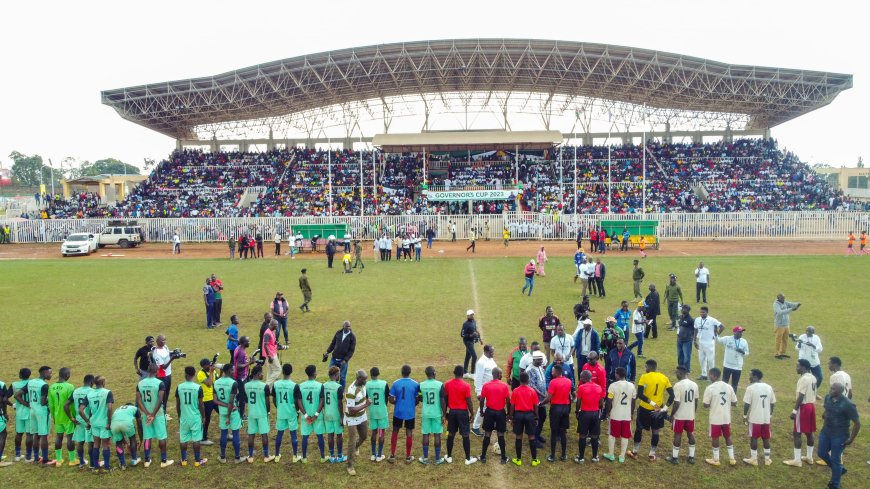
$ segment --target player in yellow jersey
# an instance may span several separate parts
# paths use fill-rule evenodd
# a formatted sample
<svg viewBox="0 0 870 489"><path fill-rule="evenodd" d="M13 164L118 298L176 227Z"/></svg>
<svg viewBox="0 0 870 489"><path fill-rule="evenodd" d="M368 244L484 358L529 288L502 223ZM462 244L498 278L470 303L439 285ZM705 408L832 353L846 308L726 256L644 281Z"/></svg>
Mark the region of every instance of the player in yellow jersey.
<svg viewBox="0 0 870 489"><path fill-rule="evenodd" d="M634 449L626 454L636 460L642 439L643 430L651 430L651 446L649 454L649 460L656 461L656 451L659 439L659 432L664 426L666 411L662 411L662 407L669 407L674 399L674 392L670 380L663 374L657 371L657 362L652 359L646 361L646 373L642 375L638 381L637 388L638 409L634 437ZM666 391L669 397L666 405L664 401L664 395Z"/></svg>

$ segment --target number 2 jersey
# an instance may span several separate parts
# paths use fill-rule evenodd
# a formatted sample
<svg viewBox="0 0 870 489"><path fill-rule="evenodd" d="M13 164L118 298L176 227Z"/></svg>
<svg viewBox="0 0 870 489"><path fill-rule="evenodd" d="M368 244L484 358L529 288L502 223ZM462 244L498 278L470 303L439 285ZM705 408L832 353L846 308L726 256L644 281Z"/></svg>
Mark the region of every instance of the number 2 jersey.
<svg viewBox="0 0 870 489"><path fill-rule="evenodd" d="M633 384L625 380L620 380L611 384L608 389L608 397L611 401L610 419L614 421L631 421L632 417L632 402L636 397L636 389Z"/></svg>
<svg viewBox="0 0 870 489"><path fill-rule="evenodd" d="M375 380L370 380L365 384L366 395L371 404L368 409L368 415L370 419L379 420L388 418L388 408L387 404L389 395L389 387L387 382L379 379Z"/></svg>

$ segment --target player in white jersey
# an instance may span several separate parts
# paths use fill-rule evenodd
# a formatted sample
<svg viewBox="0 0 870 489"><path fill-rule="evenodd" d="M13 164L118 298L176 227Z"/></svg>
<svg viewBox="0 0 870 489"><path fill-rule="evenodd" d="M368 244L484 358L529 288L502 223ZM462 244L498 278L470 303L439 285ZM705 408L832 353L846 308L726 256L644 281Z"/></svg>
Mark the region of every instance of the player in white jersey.
<svg viewBox="0 0 870 489"><path fill-rule="evenodd" d="M678 464L682 433L686 431L688 442L688 464L695 464L695 444L694 427L700 394L698 386L695 382L687 378L688 370L684 365L678 365L675 371L678 382L673 386L675 400L672 406L669 418L672 424L674 435L672 453L666 460L674 465Z"/></svg>
<svg viewBox="0 0 870 489"><path fill-rule="evenodd" d="M801 467L803 462L813 465L814 436L816 429L816 416L814 403L816 396L816 378L812 373L812 368L808 359L799 359L796 370L800 377L797 383L795 406L790 416L794 423L793 433L794 445L794 458L783 462L788 466ZM801 434L806 436L807 443L806 456L801 456Z"/></svg>
<svg viewBox="0 0 870 489"><path fill-rule="evenodd" d="M614 451L616 440L619 437L621 445L619 459L619 463L624 463L629 441L632 436L631 427L632 414L635 408L636 390L634 384L625 380L626 372L625 368L619 366L615 371L615 381L608 387L605 411L605 417L609 417L609 432L608 443L609 451L602 456L609 461L615 461Z"/></svg>
<svg viewBox="0 0 870 489"><path fill-rule="evenodd" d="M709 464L715 466L720 466L720 449L719 438L724 437L729 458L730 465L736 465L731 433L731 408L737 405L737 397L731 385L721 381L721 371L715 367L708 370L708 374L711 384L704 390L703 401L704 407L710 409L709 414L710 428L709 432L712 442L713 458L704 460Z"/></svg>
<svg viewBox="0 0 870 489"><path fill-rule="evenodd" d="M745 391L743 400L744 404L744 423L749 426L750 446L750 457L742 460L747 464L757 466L758 438L762 439L765 459L764 463L768 466L772 464L770 439L771 431L771 419L776 400L773 388L760 380L763 378L763 372L757 369L752 369L750 373L750 384Z"/></svg>
<svg viewBox="0 0 870 489"><path fill-rule="evenodd" d="M842 370L842 360L838 357L834 356L829 359L828 366L829 369L832 373L829 380L829 384L838 383L844 385L844 395L851 400L852 398L852 384L850 375Z"/></svg>

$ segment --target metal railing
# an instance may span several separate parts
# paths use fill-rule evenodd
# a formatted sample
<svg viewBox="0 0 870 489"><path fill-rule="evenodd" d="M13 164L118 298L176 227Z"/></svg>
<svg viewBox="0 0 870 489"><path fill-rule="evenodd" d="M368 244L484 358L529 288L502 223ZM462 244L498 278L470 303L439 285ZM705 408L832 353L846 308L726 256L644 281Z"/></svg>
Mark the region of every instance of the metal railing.
<svg viewBox="0 0 870 489"><path fill-rule="evenodd" d="M687 213L612 215L568 215L516 212L500 214L462 215L394 215L323 217L160 218L138 219L148 241L169 241L177 231L183 241L192 242L222 241L245 232L260 232L269 237L277 230L282 233L298 224L346 223L354 236L364 239L404 231L423 235L430 226L436 233L436 239L452 239L451 228L456 225L456 239L466 239L473 227L478 238L501 239L504 227L510 230L512 239L575 240L578 227L582 228L584 236L602 221L658 220L658 238L675 240L754 239L825 239L844 238L850 230L856 232L870 228L870 212L856 211L808 211L794 212ZM0 224L9 224L13 243L59 242L72 232L100 232L110 219L26 220L0 218ZM605 230L620 233L621 228Z"/></svg>

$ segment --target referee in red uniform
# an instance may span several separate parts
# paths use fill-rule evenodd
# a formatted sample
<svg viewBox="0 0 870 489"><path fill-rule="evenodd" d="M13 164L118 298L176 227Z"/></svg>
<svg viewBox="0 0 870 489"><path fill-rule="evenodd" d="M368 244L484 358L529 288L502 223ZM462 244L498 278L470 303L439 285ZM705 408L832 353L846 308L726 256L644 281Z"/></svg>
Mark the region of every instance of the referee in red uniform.
<svg viewBox="0 0 870 489"><path fill-rule="evenodd" d="M470 418L473 413L473 405L471 399L471 390L469 384L463 380L464 370L463 366L457 365L454 369L454 378L444 384L444 389L447 399L447 428L448 432L447 443L447 454L446 461L452 464L452 451L456 432L459 431L462 438L465 455L465 464L470 465L477 462L477 458L470 455L470 447L469 430Z"/></svg>
<svg viewBox="0 0 870 489"><path fill-rule="evenodd" d="M535 442L535 433L537 422L537 410L539 398L536 391L529 386L529 375L523 371L520 375L520 386L513 390L510 401L510 414L512 418L513 430L516 437L515 445L516 451L516 458L512 459L512 463L517 466L522 466L522 434L526 434L529 442L532 456L531 466L535 467L541 464L537 457L537 448Z"/></svg>
<svg viewBox="0 0 870 489"><path fill-rule="evenodd" d="M547 458L547 462L555 462L556 442L558 437L561 448L561 460L566 462L567 433L570 423L570 406L573 399L572 384L571 380L562 375L562 365L554 365L552 371L552 379L549 385L547 397L543 400L542 404L551 403L550 411L551 447L550 454Z"/></svg>
<svg viewBox="0 0 870 489"><path fill-rule="evenodd" d="M493 380L483 385L479 398L480 410L483 414L483 427L484 435L481 455L479 459L481 463L485 463L493 429L497 432L498 445L501 455L501 464L507 464L505 435L506 429L506 409L511 394L508 385L502 381L502 370L495 367L492 371Z"/></svg>
<svg viewBox="0 0 870 489"><path fill-rule="evenodd" d="M587 439L591 439L592 457L592 462L598 462L598 455L600 431L600 414L606 394L599 384L591 382L592 374L588 370L581 372L579 383L577 390L577 407L579 446L579 453L574 462L585 463L585 451L587 443Z"/></svg>

